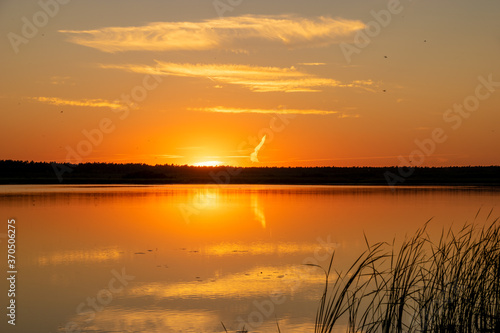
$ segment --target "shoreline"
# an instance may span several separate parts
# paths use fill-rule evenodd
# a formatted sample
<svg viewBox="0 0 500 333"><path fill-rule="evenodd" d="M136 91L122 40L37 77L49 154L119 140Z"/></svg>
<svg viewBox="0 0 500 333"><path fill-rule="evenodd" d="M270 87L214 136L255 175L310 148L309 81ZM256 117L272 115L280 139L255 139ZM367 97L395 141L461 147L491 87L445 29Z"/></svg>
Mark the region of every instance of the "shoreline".
<svg viewBox="0 0 500 333"><path fill-rule="evenodd" d="M241 185L318 185L341 186L389 186L394 187L417 186L469 186L496 187L500 186L500 166L424 167L407 168L393 167L248 167L236 168L224 166L210 167L198 167L194 166L130 164L98 163L72 164L18 161L5 161L0 161L0 185L55 184L76 184L155 185L200 185L215 184L224 185L228 184Z"/></svg>
<svg viewBox="0 0 500 333"><path fill-rule="evenodd" d="M479 188L500 188L500 183L419 183L409 182L405 184L395 185L392 186L386 183L298 183L291 182L283 183L276 182L270 183L254 182L256 183L246 182L223 183L207 182L185 182L167 183L159 181L143 181L139 180L131 182L106 182L95 179L87 179L79 181L56 182L39 180L35 181L26 179L20 180L12 180L0 179L0 186L19 185L76 185L101 186L110 185L123 186L142 185L146 186L165 185L203 185L226 186L236 185L247 186L257 185L268 186L336 186L363 187L367 186L380 187L409 188L416 187L447 187L456 188L460 187Z"/></svg>

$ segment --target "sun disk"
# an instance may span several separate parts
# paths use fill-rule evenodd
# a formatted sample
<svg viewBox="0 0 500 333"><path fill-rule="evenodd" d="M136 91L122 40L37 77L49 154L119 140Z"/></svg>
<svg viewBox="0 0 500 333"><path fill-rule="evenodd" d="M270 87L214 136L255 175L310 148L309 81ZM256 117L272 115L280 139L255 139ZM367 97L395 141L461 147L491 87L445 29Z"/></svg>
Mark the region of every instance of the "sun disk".
<svg viewBox="0 0 500 333"><path fill-rule="evenodd" d="M204 161L206 162L202 162L194 163L193 166L210 166L208 167L218 166L222 164L222 162L218 161Z"/></svg>

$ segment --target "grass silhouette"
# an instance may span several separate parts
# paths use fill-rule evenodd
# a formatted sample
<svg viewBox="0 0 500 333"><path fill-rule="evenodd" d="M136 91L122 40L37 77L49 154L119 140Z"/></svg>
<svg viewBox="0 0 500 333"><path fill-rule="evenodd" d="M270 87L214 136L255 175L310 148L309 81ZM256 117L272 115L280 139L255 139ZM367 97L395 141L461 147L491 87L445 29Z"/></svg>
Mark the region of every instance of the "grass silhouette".
<svg viewBox="0 0 500 333"><path fill-rule="evenodd" d="M326 278L325 287L316 316L315 333L326 333L338 329L340 320L347 321L347 332L500 332L500 230L498 218L482 227L472 224L466 224L456 233L451 228L446 232L442 232L440 239L436 243L432 241L426 231L428 222L410 238L405 240L400 247L395 244L382 243L370 244L366 241L367 249L363 252L346 272L335 272L335 281L330 283L333 273L334 254L332 257L328 269L324 269Z"/></svg>
<svg viewBox="0 0 500 333"><path fill-rule="evenodd" d="M466 223L457 232L451 228L442 232L438 241L434 242L426 231L430 220L411 237L405 239L399 246L394 239L391 243L382 242L370 244L365 235L366 249L344 273L334 270L335 252L332 256L327 269L315 264L305 264L323 269L325 276L325 287L317 309L314 333L328 333L344 328L346 333L371 332L391 333L416 332L432 333L459 332L500 333L500 228L499 217L489 222L492 212L490 211L483 226L473 223ZM276 319L278 333L280 328ZM248 332L243 328L241 332Z"/></svg>

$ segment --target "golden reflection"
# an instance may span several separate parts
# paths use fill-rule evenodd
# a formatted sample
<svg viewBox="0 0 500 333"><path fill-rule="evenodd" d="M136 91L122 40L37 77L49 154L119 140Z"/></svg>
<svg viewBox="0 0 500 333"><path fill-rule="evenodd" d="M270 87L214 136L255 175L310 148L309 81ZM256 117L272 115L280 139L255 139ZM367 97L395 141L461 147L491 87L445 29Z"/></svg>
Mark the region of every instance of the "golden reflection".
<svg viewBox="0 0 500 333"><path fill-rule="evenodd" d="M213 246L209 246L203 249L202 253L206 255L216 256L239 255L243 254L256 255L286 255L309 254L314 253L318 248L318 243L300 243L286 242L264 243L255 243L251 244L235 243L224 242ZM340 245L335 243L335 248Z"/></svg>
<svg viewBox="0 0 500 333"><path fill-rule="evenodd" d="M102 262L110 260L115 260L119 258L122 254L118 249L113 248L109 249L85 250L80 250L60 252L52 254L42 255L38 256L37 260L38 266L54 265L75 263L86 262L86 263L93 262Z"/></svg>
<svg viewBox="0 0 500 333"><path fill-rule="evenodd" d="M88 332L139 332L143 333L176 332L204 332L213 327L220 327L220 319L214 312L200 309L188 310L153 309L145 311L141 309L131 309L108 306L96 314L94 320L87 322L84 321L89 317L76 315L69 320L75 322L79 329ZM58 332L67 332L65 328L61 327Z"/></svg>
<svg viewBox="0 0 500 333"><path fill-rule="evenodd" d="M315 331L314 318L313 316L305 318L300 318L303 320L298 323L296 317L292 318L288 316L284 316L283 318L279 317L278 319L279 325L281 329L286 328L286 333L296 333L313 332ZM261 326L263 332L273 332L277 331L276 328L276 322L270 321ZM339 333L341 332L334 329L332 332L335 333ZM342 333L349 331L344 329Z"/></svg>
<svg viewBox="0 0 500 333"><path fill-rule="evenodd" d="M194 196L192 200L193 207L199 210L208 209L214 209L218 208L219 204L219 188L212 188L206 187L206 188L198 190Z"/></svg>
<svg viewBox="0 0 500 333"><path fill-rule="evenodd" d="M147 283L133 288L128 291L128 294L135 297L151 296L159 298L185 299L192 298L237 298L248 297L267 296L279 293L294 294L298 291L323 285L325 281L324 272L307 266L298 265L300 266L277 266L257 267L243 273L232 274L221 278L211 278L207 280L197 280L189 282L180 282L171 284L162 282L152 283Z"/></svg>
<svg viewBox="0 0 500 333"><path fill-rule="evenodd" d="M259 204L259 201L258 196L256 193L252 193L251 196L251 202L256 218L261 224L264 229L266 228L266 220L263 209Z"/></svg>

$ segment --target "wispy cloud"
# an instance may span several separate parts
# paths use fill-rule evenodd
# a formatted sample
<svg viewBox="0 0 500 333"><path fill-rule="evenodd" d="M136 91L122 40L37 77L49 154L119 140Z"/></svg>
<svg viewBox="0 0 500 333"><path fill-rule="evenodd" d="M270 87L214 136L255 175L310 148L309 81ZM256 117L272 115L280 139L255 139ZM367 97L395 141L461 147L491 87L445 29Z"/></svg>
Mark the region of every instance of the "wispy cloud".
<svg viewBox="0 0 500 333"><path fill-rule="evenodd" d="M266 135L264 135L259 143L251 154L250 156L250 160L255 163L259 162L258 158L258 154L260 150L264 144L266 139Z"/></svg>
<svg viewBox="0 0 500 333"><path fill-rule="evenodd" d="M189 146L185 147L178 147L175 149L184 150L197 150L204 149L204 147L202 146Z"/></svg>
<svg viewBox="0 0 500 333"><path fill-rule="evenodd" d="M59 106L76 106L93 107L102 108L102 107L114 109L120 109L124 107L122 104L102 99L91 99L71 100L63 99L56 97L30 97L29 99L35 100L40 102L54 105Z"/></svg>
<svg viewBox="0 0 500 333"><path fill-rule="evenodd" d="M70 85L74 86L75 84L70 76L54 76L50 77L50 83L54 85Z"/></svg>
<svg viewBox="0 0 500 333"><path fill-rule="evenodd" d="M309 66L319 66L326 65L326 63L318 62L305 62L301 63L298 63L298 65Z"/></svg>
<svg viewBox="0 0 500 333"><path fill-rule="evenodd" d="M360 160L358 161L367 160L378 160L383 159L392 160L397 159L401 155L388 155L384 156L370 156L348 157L333 157L329 158L307 159L303 159L295 158L287 160L279 161L268 161L268 163L272 163L277 164L285 163L287 164L299 162L311 162L334 161L353 161ZM434 157L439 156L457 156L457 154L435 154Z"/></svg>
<svg viewBox="0 0 500 333"><path fill-rule="evenodd" d="M373 92L377 91L371 87L376 87L378 86L374 81L370 80L355 80L349 83L340 85L343 87L352 88L361 88L368 91Z"/></svg>
<svg viewBox="0 0 500 333"><path fill-rule="evenodd" d="M354 81L350 83L343 83L337 80L328 78L323 78L298 70L294 67L269 67L229 64L203 64L173 63L157 61L157 65L153 66L137 64L129 64L119 65L113 64L109 65L101 64L101 68L126 70L132 72L159 75L167 75L189 77L207 78L217 83L238 85L243 86L255 92L314 92L321 91L320 87L363 87L374 83L368 80L362 81Z"/></svg>
<svg viewBox="0 0 500 333"><path fill-rule="evenodd" d="M229 17L205 20L197 22L154 22L141 26L119 27L108 27L92 30L59 30L59 32L66 34L70 42L97 49L104 52L143 51L200 50L206 50L220 48L233 50L247 47L250 40L259 40L282 44L288 47L313 47L329 45L341 42L357 31L365 28L365 24L361 21L327 17L305 18L292 15L281 15L265 16L245 15L247 16Z"/></svg>
<svg viewBox="0 0 500 333"><path fill-rule="evenodd" d="M186 156L178 155L172 155L165 154L161 155L156 155L156 157L161 158L170 159L174 159L183 158Z"/></svg>
<svg viewBox="0 0 500 333"><path fill-rule="evenodd" d="M233 113L237 114L242 113L272 114L286 114L309 115L336 115L340 118L349 117L357 117L360 115L352 114L345 114L339 111L334 111L311 109L266 109L236 108L232 108L220 106L215 107L193 108L188 108L188 110L208 112L225 113Z"/></svg>

